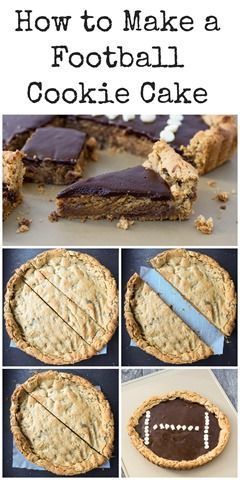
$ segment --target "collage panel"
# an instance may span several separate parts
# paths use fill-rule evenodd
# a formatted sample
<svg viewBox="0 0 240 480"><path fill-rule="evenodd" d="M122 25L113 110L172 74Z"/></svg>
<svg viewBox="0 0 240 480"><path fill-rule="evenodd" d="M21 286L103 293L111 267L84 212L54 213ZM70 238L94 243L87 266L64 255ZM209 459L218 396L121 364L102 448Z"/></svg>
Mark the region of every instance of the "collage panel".
<svg viewBox="0 0 240 480"><path fill-rule="evenodd" d="M57 369L3 369L3 398L4 402L3 421L3 477L28 477L79 476L95 478L100 477L109 478L118 477L118 416L119 412L118 387L118 369L80 369L76 368L63 370Z"/></svg>
<svg viewBox="0 0 240 480"><path fill-rule="evenodd" d="M162 366L173 365L224 366L237 366L237 338L236 315L237 285L237 249L137 249L122 249L122 365L127 366Z"/></svg>
<svg viewBox="0 0 240 480"><path fill-rule="evenodd" d="M11 366L71 365L112 366L118 366L118 249L3 249L3 258L4 319L5 323L3 334L3 364Z"/></svg>
<svg viewBox="0 0 240 480"><path fill-rule="evenodd" d="M232 115L169 115L3 115L3 135L4 191L3 214L4 218L3 239L4 246L64 246L68 245L85 246L144 246L175 245L177 240L178 245L221 246L235 246L237 242L237 159L236 153L237 135L236 117Z"/></svg>
<svg viewBox="0 0 240 480"><path fill-rule="evenodd" d="M123 368L122 373L122 476L133 478L230 478L237 477L237 408L237 369L217 369L211 370L207 368L151 369L131 369Z"/></svg>

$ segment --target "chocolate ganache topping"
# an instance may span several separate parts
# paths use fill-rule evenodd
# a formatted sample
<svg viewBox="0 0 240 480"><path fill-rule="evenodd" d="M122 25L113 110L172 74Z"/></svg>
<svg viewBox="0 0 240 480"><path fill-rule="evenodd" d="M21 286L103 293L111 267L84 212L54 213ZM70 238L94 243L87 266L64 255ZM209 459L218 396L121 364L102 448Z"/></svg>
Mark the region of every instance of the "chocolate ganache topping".
<svg viewBox="0 0 240 480"><path fill-rule="evenodd" d="M48 160L56 162L54 163L71 164L75 164L84 146L86 138L86 134L82 132L68 128L52 127L43 127L45 128L40 128L35 131L28 140L22 150L25 155L25 160L36 161L41 161Z"/></svg>
<svg viewBox="0 0 240 480"><path fill-rule="evenodd" d="M172 200L172 195L169 186L158 174L141 166L130 168L115 172L108 173L86 179L87 180L80 180L71 185L58 194L57 198L70 197L74 197L82 195L96 195L106 197L127 194L137 197L145 196L154 200Z"/></svg>
<svg viewBox="0 0 240 480"><path fill-rule="evenodd" d="M183 460L188 461L193 460L202 455L206 454L217 446L219 439L220 428L216 416L199 403L192 402L179 398L162 402L148 410L139 420L136 430L148 448L158 456L170 460L182 461Z"/></svg>
<svg viewBox="0 0 240 480"><path fill-rule="evenodd" d="M3 115L3 143L7 143L11 141L15 135L17 135L43 126L50 122L54 119L55 115Z"/></svg>
<svg viewBox="0 0 240 480"><path fill-rule="evenodd" d="M84 115L78 117L89 121L106 125L110 125L126 129L130 133L140 136L142 135L153 141L159 140L161 131L166 127L169 117L168 115L156 115L155 121L149 122L143 122L140 115L135 115L133 119L127 121L123 119L122 115L118 115L115 119L110 119L105 115L90 116ZM182 122L175 134L174 141L170 143L174 148L178 149L181 145L186 146L197 132L207 130L209 127L203 119L201 115L184 115Z"/></svg>

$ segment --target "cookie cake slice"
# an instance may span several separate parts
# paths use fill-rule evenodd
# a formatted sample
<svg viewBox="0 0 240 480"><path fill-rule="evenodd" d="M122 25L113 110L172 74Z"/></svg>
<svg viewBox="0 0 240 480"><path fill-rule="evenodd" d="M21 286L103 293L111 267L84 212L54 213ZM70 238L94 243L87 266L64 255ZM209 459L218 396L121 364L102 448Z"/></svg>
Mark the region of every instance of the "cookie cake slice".
<svg viewBox="0 0 240 480"><path fill-rule="evenodd" d="M154 144L153 149L148 158L142 165L85 179L78 181L65 189L57 195L57 215L63 217L86 219L118 219L123 216L128 219L145 221L146 220L180 220L187 219L192 211L192 205L196 197L198 178L198 174L194 167L188 163L169 145L162 139Z"/></svg>

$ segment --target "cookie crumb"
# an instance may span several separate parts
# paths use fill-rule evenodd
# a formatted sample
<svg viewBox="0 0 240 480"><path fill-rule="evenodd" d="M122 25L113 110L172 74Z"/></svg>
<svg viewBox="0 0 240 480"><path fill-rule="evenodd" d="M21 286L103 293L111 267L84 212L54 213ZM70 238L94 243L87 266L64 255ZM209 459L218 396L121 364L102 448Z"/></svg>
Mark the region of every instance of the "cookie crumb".
<svg viewBox="0 0 240 480"><path fill-rule="evenodd" d="M208 186L211 187L215 187L217 183L216 181L212 180L208 180L207 183Z"/></svg>
<svg viewBox="0 0 240 480"><path fill-rule="evenodd" d="M134 221L133 220L129 220L123 216L121 216L118 223L117 224L117 228L123 229L124 230L128 230L134 223Z"/></svg>
<svg viewBox="0 0 240 480"><path fill-rule="evenodd" d="M54 222L58 222L59 218L59 216L56 211L51 212L48 216L48 220L52 223Z"/></svg>
<svg viewBox="0 0 240 480"><path fill-rule="evenodd" d="M200 215L195 219L194 224L197 230L204 234L211 234L213 230L213 226L214 226L212 217L210 217L207 219L202 215Z"/></svg>
<svg viewBox="0 0 240 480"><path fill-rule="evenodd" d="M16 233L24 233L28 231L29 231L31 223L32 223L32 219L28 219L24 217L23 218L19 218L19 216L17 219L18 223L18 227L16 231Z"/></svg>
<svg viewBox="0 0 240 480"><path fill-rule="evenodd" d="M226 210L226 205L221 205L219 208L222 210Z"/></svg>
<svg viewBox="0 0 240 480"><path fill-rule="evenodd" d="M43 184L38 184L37 187L37 189L39 193L43 193L45 190L45 185Z"/></svg>
<svg viewBox="0 0 240 480"><path fill-rule="evenodd" d="M229 199L229 193L227 192L219 192L219 194L218 192L214 198L215 199L216 199L221 202L226 203Z"/></svg>

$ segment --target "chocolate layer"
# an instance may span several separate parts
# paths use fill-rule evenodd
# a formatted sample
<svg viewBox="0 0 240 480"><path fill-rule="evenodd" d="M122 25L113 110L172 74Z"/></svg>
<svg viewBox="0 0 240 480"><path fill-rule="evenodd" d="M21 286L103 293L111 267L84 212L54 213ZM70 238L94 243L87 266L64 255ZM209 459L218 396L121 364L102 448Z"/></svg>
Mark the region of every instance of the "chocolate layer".
<svg viewBox="0 0 240 480"><path fill-rule="evenodd" d="M202 455L206 454L217 446L219 439L220 428L217 419L213 413L207 411L203 405L178 398L176 399L163 402L150 409L149 432L149 443L148 448L154 452L158 456L171 460L175 460L179 461L184 460L189 461L197 458ZM208 412L209 419L208 440L209 448L204 449L205 412ZM145 423L146 413L140 419L136 429L142 439L145 437ZM169 425L169 429L160 429L160 423ZM185 429L176 430L178 425L187 427ZM189 425L194 428L189 431L188 429ZM170 429L172 424L175 428L174 430ZM195 428L196 426L200 428L196 432ZM158 425L156 429L153 428L154 425Z"/></svg>
<svg viewBox="0 0 240 480"><path fill-rule="evenodd" d="M24 161L34 161L39 162L48 160L53 162L72 165L76 163L83 149L86 138L86 134L76 130L66 128L52 127L46 127L42 128L38 128L27 141L22 150L26 156Z"/></svg>
<svg viewBox="0 0 240 480"><path fill-rule="evenodd" d="M115 196L129 194L135 197L146 197L152 200L172 200L172 195L169 186L158 174L151 170L148 170L141 166L130 168L115 172L108 173L84 180L80 180L68 187L58 194L57 198L72 197L77 197L81 195L97 195L103 197Z"/></svg>
<svg viewBox="0 0 240 480"><path fill-rule="evenodd" d="M164 128L167 125L168 115L157 115L154 122L146 123L141 120L140 115L135 115L134 120L124 121L121 114L111 121L106 115L91 116L89 115L80 115L77 117L101 124L115 126L126 129L128 133L132 133L138 136L144 136L153 141L157 141L160 137L160 133ZM178 148L182 145L188 145L192 137L199 131L208 129L209 127L203 120L201 115L185 115L182 123L175 135L175 139L172 143L172 146Z"/></svg>
<svg viewBox="0 0 240 480"><path fill-rule="evenodd" d="M54 119L55 115L3 115L3 144L8 144L15 136L43 126L50 122Z"/></svg>

